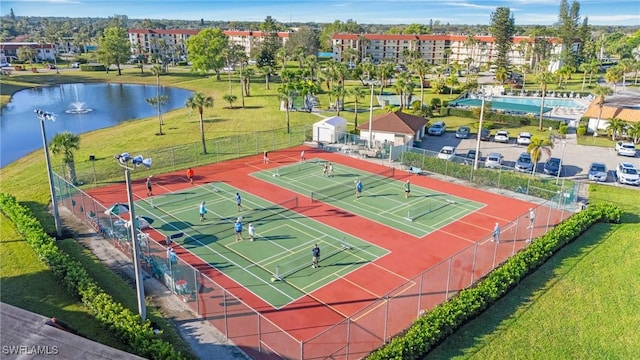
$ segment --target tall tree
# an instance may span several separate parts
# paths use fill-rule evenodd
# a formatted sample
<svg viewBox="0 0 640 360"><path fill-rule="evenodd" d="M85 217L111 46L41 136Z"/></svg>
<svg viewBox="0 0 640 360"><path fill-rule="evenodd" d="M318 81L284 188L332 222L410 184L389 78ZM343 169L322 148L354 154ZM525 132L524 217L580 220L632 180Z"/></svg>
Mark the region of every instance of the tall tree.
<svg viewBox="0 0 640 360"><path fill-rule="evenodd" d="M548 84L554 83L554 76L551 72L547 71L543 71L536 76L536 82L540 85L540 89L542 94L540 109L539 120L539 124L538 128L541 132L543 128L543 124L544 105Z"/></svg>
<svg viewBox="0 0 640 360"><path fill-rule="evenodd" d="M69 179L73 184L77 184L77 180L74 157L74 151L79 149L80 140L79 136L68 131L65 131L61 133L57 133L49 143L49 149L54 154L62 154L63 158L62 160L68 173Z"/></svg>
<svg viewBox="0 0 640 360"><path fill-rule="evenodd" d="M216 73L217 80L220 80L220 71L225 65L224 49L228 48L228 37L219 29L207 28L192 36L187 41L188 57L192 64L192 71L196 71L203 73L213 69Z"/></svg>
<svg viewBox="0 0 640 360"><path fill-rule="evenodd" d="M513 16L512 16L508 7L498 7L491 15L490 31L494 38L495 39L496 59L493 63L499 68L509 69L509 58L508 54L512 47L513 37L515 33L515 21Z"/></svg>
<svg viewBox="0 0 640 360"><path fill-rule="evenodd" d="M145 99L147 103L156 108L158 117L159 125L159 131L158 135L164 135L162 128L163 123L161 107L169 101L169 97L165 95L160 95L160 77L164 72L163 67L156 64L151 68L151 72L156 78L156 97Z"/></svg>
<svg viewBox="0 0 640 360"><path fill-rule="evenodd" d="M544 139L537 137L533 137L530 143L527 147L527 153L531 154L531 158L533 165L532 174L535 174L536 170L536 166L544 153L548 158L551 154L551 150L554 146L553 142L548 139Z"/></svg>
<svg viewBox="0 0 640 360"><path fill-rule="evenodd" d="M200 126L201 140L203 148L203 154L207 154L204 126L204 121L203 116L204 108L209 108L213 107L214 102L213 97L197 92L187 99L185 106L191 109L197 110L199 115L199 122Z"/></svg>
<svg viewBox="0 0 640 360"><path fill-rule="evenodd" d="M123 64L130 58L131 52L130 44L128 37L127 30L123 27L109 27L104 30L103 35L99 40L99 56L103 62L107 67L112 64L115 64L118 70L118 75L121 75L121 64Z"/></svg>
<svg viewBox="0 0 640 360"><path fill-rule="evenodd" d="M287 83L282 85L282 86L278 88L278 95L279 99L283 104L285 108L286 116L287 129L287 133L290 133L290 111L289 111L292 98L295 95L296 91L294 84L290 83Z"/></svg>
<svg viewBox="0 0 640 360"><path fill-rule="evenodd" d="M615 141L617 136L623 133L629 126L629 124L625 121L621 119L617 118L610 118L608 121L607 130L611 136L612 140Z"/></svg>
<svg viewBox="0 0 640 360"><path fill-rule="evenodd" d="M594 90L593 93L596 98L597 103L599 108L599 112L595 130L594 131L594 137L596 136L599 128L599 124L601 119L606 96L611 94L612 90L610 87L598 85Z"/></svg>
<svg viewBox="0 0 640 360"><path fill-rule="evenodd" d="M354 121L355 123L354 128L357 129L358 125L358 108L359 100L363 98L368 95L368 92L364 89L357 87L355 87L350 90L350 94L353 96L354 100Z"/></svg>
<svg viewBox="0 0 640 360"><path fill-rule="evenodd" d="M569 7L568 0L561 0L559 14L559 25L558 34L562 43L561 59L563 63L571 67L576 68L578 64L578 53L572 46L576 38L579 38L579 27L581 22L580 15L580 4L574 0Z"/></svg>

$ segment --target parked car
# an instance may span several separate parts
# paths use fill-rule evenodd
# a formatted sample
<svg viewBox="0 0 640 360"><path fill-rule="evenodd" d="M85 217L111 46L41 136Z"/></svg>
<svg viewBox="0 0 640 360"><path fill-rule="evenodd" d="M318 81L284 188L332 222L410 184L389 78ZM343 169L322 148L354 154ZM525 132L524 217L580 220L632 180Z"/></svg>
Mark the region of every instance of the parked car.
<svg viewBox="0 0 640 360"><path fill-rule="evenodd" d="M491 133L489 129L483 128L480 133L480 140L483 141L489 141L491 137Z"/></svg>
<svg viewBox="0 0 640 360"><path fill-rule="evenodd" d="M532 137L531 133L527 132L522 132L518 135L517 140L517 144L520 145L529 145L531 141L531 137Z"/></svg>
<svg viewBox="0 0 640 360"><path fill-rule="evenodd" d="M457 138L464 139L468 138L470 132L470 128L467 126L461 126L456 130L455 137Z"/></svg>
<svg viewBox="0 0 640 360"><path fill-rule="evenodd" d="M608 177L607 173L608 173L606 166L604 163L595 162L590 165L588 175L589 180L594 181L602 182L606 182Z"/></svg>
<svg viewBox="0 0 640 360"><path fill-rule="evenodd" d="M10 63L6 62L2 62L1 64L0 62L0 67L9 67L11 66Z"/></svg>
<svg viewBox="0 0 640 360"><path fill-rule="evenodd" d="M617 142L615 148L618 155L634 157L636 157L637 152L636 149L635 144L628 142Z"/></svg>
<svg viewBox="0 0 640 360"><path fill-rule="evenodd" d="M472 165L475 163L476 151L475 149L470 149L464 156L464 164L471 165ZM482 153L480 152L478 152L478 160L479 162L482 157Z"/></svg>
<svg viewBox="0 0 640 360"><path fill-rule="evenodd" d="M508 143L509 141L509 132L506 130L499 130L496 133L495 137L494 135L494 141L497 142Z"/></svg>
<svg viewBox="0 0 640 360"><path fill-rule="evenodd" d="M526 172L531 172L533 169L534 164L533 163L531 157L528 153L524 152L522 153L521 153L517 160L515 164L515 168L517 171Z"/></svg>
<svg viewBox="0 0 640 360"><path fill-rule="evenodd" d="M546 174L557 176L559 174L561 167L561 161L559 158L551 157L545 163L543 167L543 172Z"/></svg>
<svg viewBox="0 0 640 360"><path fill-rule="evenodd" d="M640 185L640 176L637 169L635 168L633 164L621 162L618 165L616 169L616 176L619 183L624 184L636 185Z"/></svg>
<svg viewBox="0 0 640 360"><path fill-rule="evenodd" d="M455 147L451 146L444 146L440 151L437 156L439 159L450 160L455 156Z"/></svg>
<svg viewBox="0 0 640 360"><path fill-rule="evenodd" d="M79 62L75 62L73 63L72 63L71 67L74 68L80 68L80 64Z"/></svg>
<svg viewBox="0 0 640 360"><path fill-rule="evenodd" d="M485 167L490 168L500 168L502 165L503 159L503 155L499 153L495 152L491 153L489 153L485 161Z"/></svg>
<svg viewBox="0 0 640 360"><path fill-rule="evenodd" d="M444 122L438 121L440 122L436 122L429 127L428 132L429 135L436 135L440 136L444 134L446 130L446 126Z"/></svg>

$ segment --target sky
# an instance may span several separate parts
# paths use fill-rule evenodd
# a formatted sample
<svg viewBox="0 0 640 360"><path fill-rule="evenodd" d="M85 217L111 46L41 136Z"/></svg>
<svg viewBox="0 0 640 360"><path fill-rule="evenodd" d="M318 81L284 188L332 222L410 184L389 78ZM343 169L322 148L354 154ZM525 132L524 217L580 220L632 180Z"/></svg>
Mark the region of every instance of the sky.
<svg viewBox="0 0 640 360"><path fill-rule="evenodd" d="M329 23L336 20L345 21L351 19L360 24L429 24L430 20L453 24L489 24L491 13L499 6L509 7L514 16L516 25L551 25L557 21L560 0L351 0L110 0L1 0L0 13L5 16L13 9L16 16L65 17L109 17L115 15L125 15L133 19L152 19L246 21L263 22L267 15L280 22L306 22ZM580 0L580 16L589 18L589 23L595 25L640 25L640 0Z"/></svg>

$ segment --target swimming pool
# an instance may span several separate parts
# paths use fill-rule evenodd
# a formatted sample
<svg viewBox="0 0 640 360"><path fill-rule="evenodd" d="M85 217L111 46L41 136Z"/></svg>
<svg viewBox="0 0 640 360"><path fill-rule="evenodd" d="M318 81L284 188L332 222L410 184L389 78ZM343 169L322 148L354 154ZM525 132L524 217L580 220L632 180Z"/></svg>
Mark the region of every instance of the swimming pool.
<svg viewBox="0 0 640 360"><path fill-rule="evenodd" d="M513 104L528 105L540 107L540 105L542 98L540 97L510 97L508 96L500 97L495 96L488 100L494 103L506 103ZM586 107L581 103L572 99L565 98L561 98L545 97L544 105L547 107L580 108Z"/></svg>

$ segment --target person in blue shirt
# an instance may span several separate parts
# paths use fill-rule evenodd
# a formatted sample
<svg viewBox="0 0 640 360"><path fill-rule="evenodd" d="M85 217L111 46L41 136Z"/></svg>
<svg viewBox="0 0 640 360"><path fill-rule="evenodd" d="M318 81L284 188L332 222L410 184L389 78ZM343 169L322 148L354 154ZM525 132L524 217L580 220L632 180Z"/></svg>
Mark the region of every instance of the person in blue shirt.
<svg viewBox="0 0 640 360"><path fill-rule="evenodd" d="M204 221L205 217L204 217L207 212L204 200L200 205L199 207L200 221Z"/></svg>
<svg viewBox="0 0 640 360"><path fill-rule="evenodd" d="M361 181L362 180L358 180L356 184L356 197L359 198L363 189L363 185Z"/></svg>
<svg viewBox="0 0 640 360"><path fill-rule="evenodd" d="M242 211L241 198L240 194L238 193L236 193L236 199L237 207L238 211Z"/></svg>
<svg viewBox="0 0 640 360"><path fill-rule="evenodd" d="M500 241L500 233L501 229L498 222L496 222L495 225L493 233L493 237L492 241L499 243Z"/></svg>
<svg viewBox="0 0 640 360"><path fill-rule="evenodd" d="M320 250L317 244L316 243L312 249L312 267L314 268L316 268L320 265L318 265L320 254Z"/></svg>
<svg viewBox="0 0 640 360"><path fill-rule="evenodd" d="M242 231L243 227L242 223L240 219L237 219L235 225L236 241L244 240L243 239Z"/></svg>

